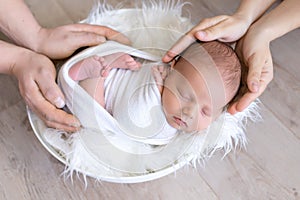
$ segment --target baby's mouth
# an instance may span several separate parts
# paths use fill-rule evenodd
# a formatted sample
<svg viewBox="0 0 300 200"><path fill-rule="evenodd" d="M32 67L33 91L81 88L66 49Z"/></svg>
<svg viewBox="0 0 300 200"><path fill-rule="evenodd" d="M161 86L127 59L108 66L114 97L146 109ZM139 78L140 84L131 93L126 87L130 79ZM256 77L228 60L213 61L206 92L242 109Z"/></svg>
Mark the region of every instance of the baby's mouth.
<svg viewBox="0 0 300 200"><path fill-rule="evenodd" d="M187 127L187 123L180 118L179 118L175 116L173 118L176 124L181 127Z"/></svg>

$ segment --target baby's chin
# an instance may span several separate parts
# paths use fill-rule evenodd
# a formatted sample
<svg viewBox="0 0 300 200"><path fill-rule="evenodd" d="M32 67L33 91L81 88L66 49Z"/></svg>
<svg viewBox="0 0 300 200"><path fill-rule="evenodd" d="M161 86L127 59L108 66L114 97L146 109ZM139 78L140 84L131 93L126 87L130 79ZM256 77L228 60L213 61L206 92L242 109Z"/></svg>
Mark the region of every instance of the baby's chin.
<svg viewBox="0 0 300 200"><path fill-rule="evenodd" d="M200 133L206 130L208 128L191 128L187 127L189 128L181 127L180 128L176 128L179 130L184 132L185 133L189 134Z"/></svg>
<svg viewBox="0 0 300 200"><path fill-rule="evenodd" d="M206 130L207 128L208 127L205 127L201 128L192 128L182 129L182 131L184 131L186 133L200 133Z"/></svg>

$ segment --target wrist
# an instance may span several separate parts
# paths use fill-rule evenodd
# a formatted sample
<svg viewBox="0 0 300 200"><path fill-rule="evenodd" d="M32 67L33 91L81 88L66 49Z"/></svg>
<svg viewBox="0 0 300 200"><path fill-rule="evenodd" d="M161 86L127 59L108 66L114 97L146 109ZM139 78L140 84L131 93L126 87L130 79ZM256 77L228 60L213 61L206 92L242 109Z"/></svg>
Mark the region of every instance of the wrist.
<svg viewBox="0 0 300 200"><path fill-rule="evenodd" d="M22 72L21 67L22 69L24 65L29 65L28 61L29 61L31 57L33 57L34 52L31 51L25 48L19 47L17 47L15 54L15 58L11 64L10 65L9 70L9 74L13 75L18 78L20 76Z"/></svg>
<svg viewBox="0 0 300 200"><path fill-rule="evenodd" d="M233 15L233 16L243 19L248 26L249 27L256 19L255 13L250 9L249 10L246 6L246 8L243 6L239 8Z"/></svg>
<svg viewBox="0 0 300 200"><path fill-rule="evenodd" d="M18 76L20 67L21 67L30 55L32 52L29 50L25 48L18 46L2 41L0 41L0 55L2 55L2 59L0 59L0 73L3 73L11 75Z"/></svg>
<svg viewBox="0 0 300 200"><path fill-rule="evenodd" d="M257 21L257 22L250 26L249 31L250 32L254 35L254 33L257 37L262 38L263 38L264 41L269 43L278 37L277 33L274 29L275 26L269 26L269 24L262 21Z"/></svg>
<svg viewBox="0 0 300 200"><path fill-rule="evenodd" d="M42 53L40 54L44 53L42 51L42 46L44 38L44 34L45 34L44 28L40 27L37 27L35 31L33 35L34 35L33 39L31 41L30 46L29 44L28 48L37 53Z"/></svg>
<svg viewBox="0 0 300 200"><path fill-rule="evenodd" d="M249 27L246 37L248 37L256 40L257 44L263 45L265 46L269 46L270 43L273 39L274 41L274 35L273 37L272 29L265 27L264 26L260 24L255 23Z"/></svg>
<svg viewBox="0 0 300 200"><path fill-rule="evenodd" d="M236 15L243 16L243 17L247 22L249 26L253 23L259 18L260 18L263 14L276 0L263 0L265 1L257 0L242 0L240 5L234 15Z"/></svg>
<svg viewBox="0 0 300 200"><path fill-rule="evenodd" d="M237 12L233 14L232 17L233 17L242 21L243 21L247 28L249 28L253 22L253 18L249 15L246 14L242 12Z"/></svg>

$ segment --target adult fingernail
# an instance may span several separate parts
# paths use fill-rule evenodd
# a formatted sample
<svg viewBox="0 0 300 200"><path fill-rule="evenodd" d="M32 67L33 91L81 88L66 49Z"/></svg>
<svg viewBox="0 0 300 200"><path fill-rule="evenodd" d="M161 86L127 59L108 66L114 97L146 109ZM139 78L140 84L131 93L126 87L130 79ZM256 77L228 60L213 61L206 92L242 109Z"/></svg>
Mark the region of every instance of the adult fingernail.
<svg viewBox="0 0 300 200"><path fill-rule="evenodd" d="M172 58L168 55L166 55L168 54L164 55L163 60L162 58L163 62L170 62Z"/></svg>
<svg viewBox="0 0 300 200"><path fill-rule="evenodd" d="M99 43L103 43L106 42L106 38L102 36L98 36L97 39L97 40Z"/></svg>
<svg viewBox="0 0 300 200"><path fill-rule="evenodd" d="M205 34L207 33L203 31L199 31L197 32L196 33L196 37L199 38L205 38L207 34Z"/></svg>
<svg viewBox="0 0 300 200"><path fill-rule="evenodd" d="M70 126L78 128L82 125L78 122L72 122L74 123L70 124Z"/></svg>
<svg viewBox="0 0 300 200"><path fill-rule="evenodd" d="M253 82L252 85L252 91L254 92L258 92L259 90L259 86L257 82Z"/></svg>
<svg viewBox="0 0 300 200"><path fill-rule="evenodd" d="M65 103L61 97L57 97L54 102L56 107L59 108L63 108L65 105Z"/></svg>

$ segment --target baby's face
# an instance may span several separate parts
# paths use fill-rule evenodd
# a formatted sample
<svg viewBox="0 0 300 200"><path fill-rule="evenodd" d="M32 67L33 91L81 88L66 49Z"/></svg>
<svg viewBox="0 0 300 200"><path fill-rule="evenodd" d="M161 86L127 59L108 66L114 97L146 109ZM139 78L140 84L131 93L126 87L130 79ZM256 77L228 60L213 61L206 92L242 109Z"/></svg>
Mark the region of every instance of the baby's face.
<svg viewBox="0 0 300 200"><path fill-rule="evenodd" d="M219 102L217 103L212 101L211 94L202 75L189 63L183 59L180 59L174 66L170 73L166 79L164 85L164 89L162 95L162 103L163 107L166 117L168 123L173 127L177 129L185 131L185 132L200 131L207 128L216 117L220 115L224 106L223 103ZM211 77L205 77L208 78L213 78Z"/></svg>

